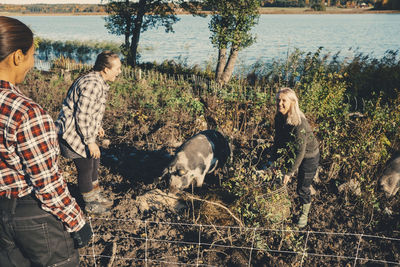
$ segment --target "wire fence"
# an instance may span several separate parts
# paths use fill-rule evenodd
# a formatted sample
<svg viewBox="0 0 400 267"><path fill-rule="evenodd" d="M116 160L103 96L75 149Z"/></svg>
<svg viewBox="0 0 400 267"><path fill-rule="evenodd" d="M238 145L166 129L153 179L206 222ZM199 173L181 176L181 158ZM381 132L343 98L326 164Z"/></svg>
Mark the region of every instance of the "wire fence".
<svg viewBox="0 0 400 267"><path fill-rule="evenodd" d="M94 233L91 245L81 257L91 260L91 266L104 266L104 261L108 262L107 266L129 266L133 263L145 266L163 265L184 266L220 266L221 262L212 262L213 257L206 257L214 253L224 253L223 250L240 251L247 257L246 263L241 266L253 266L252 260L256 253L262 253L271 257L296 257L297 266L308 266L307 261L313 258L322 258L321 263L334 260L347 263L341 266L354 266L368 264L379 264L400 265L400 256L395 252L400 250L400 238L396 238L364 234L292 230L294 229L275 229L209 225L128 219L95 218L91 217L89 221ZM106 240L112 240L113 247L112 251L105 249ZM282 240L288 240L292 240L292 246L282 245ZM162 252L169 252L169 258ZM281 238L280 242L276 242L277 237ZM293 246L296 240L298 245ZM120 262L113 265L116 260ZM174 235L169 235L170 231Z"/></svg>
<svg viewBox="0 0 400 267"><path fill-rule="evenodd" d="M206 91L210 93L219 94L221 93L221 85L213 79L193 74L164 73L154 69L130 68L132 67L122 66L120 77L124 79L139 81L143 81L145 80L159 82L166 82L171 81L178 82L186 82L191 84L192 88L192 93L195 95L201 95ZM62 73L66 73L73 71L82 72L90 70L94 65L73 62L69 60L60 60L56 62L52 62L39 60L35 60L35 69L47 71L57 69L63 69ZM236 95L239 98L246 98L251 97L254 93L266 90L260 86L249 86L245 80L246 79L239 79L234 88L233 87L231 93Z"/></svg>

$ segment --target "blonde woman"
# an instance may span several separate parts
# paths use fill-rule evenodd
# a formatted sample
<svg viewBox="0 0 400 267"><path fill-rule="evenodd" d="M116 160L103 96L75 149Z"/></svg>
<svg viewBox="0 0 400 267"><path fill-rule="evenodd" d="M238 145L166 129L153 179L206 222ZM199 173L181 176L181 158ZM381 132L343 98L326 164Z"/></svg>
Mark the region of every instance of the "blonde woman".
<svg viewBox="0 0 400 267"><path fill-rule="evenodd" d="M272 160L277 160L280 156L280 152L285 151L289 153L289 157L294 158L294 162L287 167L285 172L283 182L285 186L298 168L298 176L297 191L302 205L301 212L298 222L299 229L307 226L308 216L311 205L311 196L310 187L317 170L319 162L319 145L304 114L300 109L298 99L294 91L289 88L282 88L277 94L276 98L277 104L277 111L275 117L275 131L273 151L272 156Z"/></svg>

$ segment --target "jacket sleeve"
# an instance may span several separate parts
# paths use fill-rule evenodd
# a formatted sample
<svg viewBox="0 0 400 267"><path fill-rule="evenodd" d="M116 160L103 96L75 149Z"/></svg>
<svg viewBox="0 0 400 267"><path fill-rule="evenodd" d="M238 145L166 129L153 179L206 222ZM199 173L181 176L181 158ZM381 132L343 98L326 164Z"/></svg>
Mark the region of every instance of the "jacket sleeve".
<svg viewBox="0 0 400 267"><path fill-rule="evenodd" d="M279 122L276 116L275 115L274 122L274 133L273 144L271 148L270 160L271 162L276 161L278 157L277 152L278 148L279 136Z"/></svg>
<svg viewBox="0 0 400 267"><path fill-rule="evenodd" d="M25 178L29 184L33 187L33 191L38 199L42 204L42 208L59 218L65 224L67 231L72 232L80 230L83 226L85 222L82 212L75 200L70 194L68 188L59 171L57 164L59 149L57 139L57 135L54 124L50 116L43 111L40 107L34 106L29 109L22 119L22 121L16 133L17 143L16 147L24 170Z"/></svg>
<svg viewBox="0 0 400 267"><path fill-rule="evenodd" d="M293 164L290 172L293 173L300 167L302 161L303 161L306 151L306 144L307 146L306 139L306 130L302 122L299 126L295 127L295 135L296 145L295 149L296 149L295 155L294 164Z"/></svg>

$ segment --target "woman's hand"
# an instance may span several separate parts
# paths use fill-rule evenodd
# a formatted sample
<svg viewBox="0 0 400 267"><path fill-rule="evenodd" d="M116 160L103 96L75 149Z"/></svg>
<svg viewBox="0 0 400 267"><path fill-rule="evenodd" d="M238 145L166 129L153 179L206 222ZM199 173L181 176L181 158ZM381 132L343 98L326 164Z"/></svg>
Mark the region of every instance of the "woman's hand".
<svg viewBox="0 0 400 267"><path fill-rule="evenodd" d="M88 144L89 152L90 150L90 155L91 157L96 159L100 158L100 150L97 144L95 143L90 143L92 144Z"/></svg>
<svg viewBox="0 0 400 267"><path fill-rule="evenodd" d="M98 132L98 136L101 138L103 138L105 136L105 132L103 128L101 126Z"/></svg>
<svg viewBox="0 0 400 267"><path fill-rule="evenodd" d="M290 181L291 179L291 175L284 175L283 181L283 185L287 185Z"/></svg>

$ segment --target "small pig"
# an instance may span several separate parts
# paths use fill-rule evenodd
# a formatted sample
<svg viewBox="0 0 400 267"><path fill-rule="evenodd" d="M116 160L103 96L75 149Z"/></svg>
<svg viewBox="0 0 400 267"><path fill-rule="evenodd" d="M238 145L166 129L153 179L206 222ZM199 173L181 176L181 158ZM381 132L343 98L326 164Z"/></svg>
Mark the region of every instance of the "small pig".
<svg viewBox="0 0 400 267"><path fill-rule="evenodd" d="M383 174L379 181L381 188L385 193L387 197L390 197L395 195L399 189L400 187L400 156L392 160L385 169Z"/></svg>
<svg viewBox="0 0 400 267"><path fill-rule="evenodd" d="M218 168L222 168L225 164L230 155L231 152L229 144L226 138L219 132L215 130L207 130L196 134L179 147L172 161L164 171L163 176L169 175L170 189L173 192L179 189L184 189L189 187L193 182L198 187L202 186L206 174L210 173Z"/></svg>

